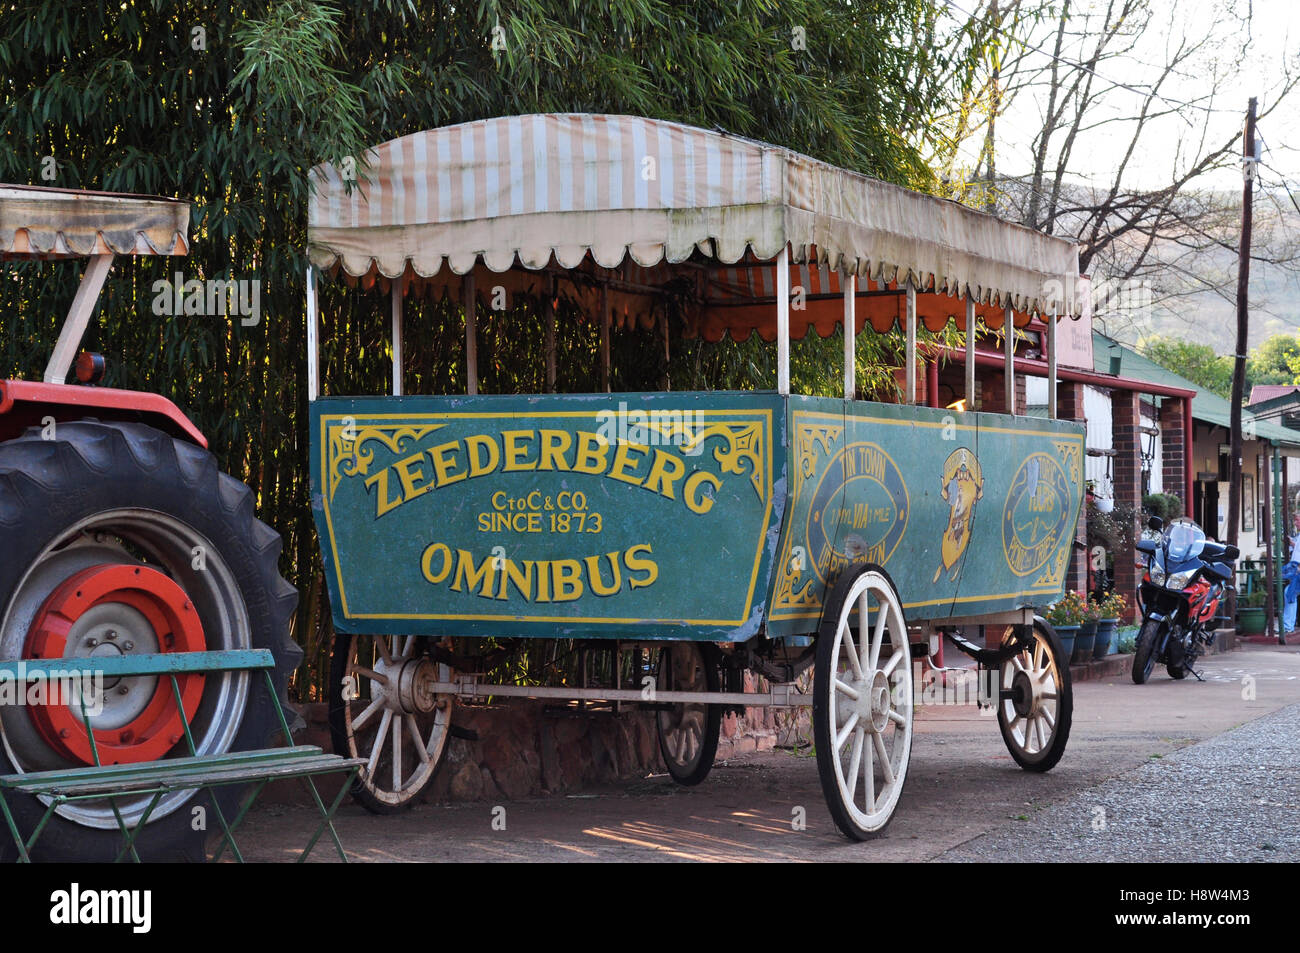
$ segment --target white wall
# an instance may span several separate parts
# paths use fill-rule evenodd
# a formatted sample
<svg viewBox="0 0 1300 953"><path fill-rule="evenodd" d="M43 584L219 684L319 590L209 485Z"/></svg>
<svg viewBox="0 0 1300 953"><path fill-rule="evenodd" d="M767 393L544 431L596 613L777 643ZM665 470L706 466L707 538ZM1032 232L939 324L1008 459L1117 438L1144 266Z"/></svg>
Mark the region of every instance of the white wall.
<svg viewBox="0 0 1300 953"><path fill-rule="evenodd" d="M1086 384L1084 390L1084 412L1086 420L1086 448L1107 450L1113 448L1112 434L1111 400L1108 392ZM1085 462L1085 480L1094 480L1098 495L1108 499L1114 496L1111 478L1107 477L1108 457L1087 456ZM1110 462L1111 474L1114 472L1113 462Z"/></svg>
<svg viewBox="0 0 1300 953"><path fill-rule="evenodd" d="M1154 454L1150 463L1149 493L1164 493L1163 472L1163 455L1162 436L1157 436L1153 438L1142 434L1142 449L1146 449L1154 438ZM1158 427L1158 422L1156 418L1142 414L1140 420L1143 427Z"/></svg>

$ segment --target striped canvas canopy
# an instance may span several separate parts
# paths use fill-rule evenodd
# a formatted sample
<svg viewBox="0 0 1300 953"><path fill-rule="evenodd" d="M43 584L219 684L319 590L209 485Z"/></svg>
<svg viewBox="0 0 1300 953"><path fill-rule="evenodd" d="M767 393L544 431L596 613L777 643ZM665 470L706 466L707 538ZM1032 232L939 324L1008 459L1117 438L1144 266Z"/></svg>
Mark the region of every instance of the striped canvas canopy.
<svg viewBox="0 0 1300 953"><path fill-rule="evenodd" d="M0 258L64 258L107 254L128 255L187 255L189 203L162 197L0 184Z"/></svg>
<svg viewBox="0 0 1300 953"><path fill-rule="evenodd" d="M484 120L409 135L371 149L354 171L323 164L311 170L314 191L309 210L309 254L314 264L368 287L402 277L407 293L459 294L464 275L474 271L476 291L564 295L580 302L588 314L607 306L618 323L649 322L671 295L692 334L743 338L756 328L766 339L775 336L775 257L788 245L792 261L791 288L804 294L791 313L791 334L800 338L811 326L828 335L842 318L839 275L858 275L858 320L884 330L902 315L902 291L909 278L918 289L918 316L936 330L951 317L964 318L963 294L973 296L989 326L1001 327L1003 307L1013 307L1017 326L1028 323L1031 312L1074 313L1078 252L1073 244L947 201L886 184L773 145L669 122L629 116L547 114Z"/></svg>

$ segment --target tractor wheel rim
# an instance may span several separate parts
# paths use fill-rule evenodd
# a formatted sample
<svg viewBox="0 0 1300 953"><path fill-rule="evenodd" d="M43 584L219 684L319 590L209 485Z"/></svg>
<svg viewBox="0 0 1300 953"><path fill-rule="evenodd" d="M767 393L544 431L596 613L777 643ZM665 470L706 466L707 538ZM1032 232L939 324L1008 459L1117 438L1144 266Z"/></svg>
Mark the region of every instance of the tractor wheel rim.
<svg viewBox="0 0 1300 953"><path fill-rule="evenodd" d="M206 647L201 623L187 595L172 579L151 567L105 563L77 572L60 584L42 606L28 633L23 657L35 659L80 658L114 658L155 653L201 651ZM89 680L85 684L86 713L83 719L81 700L62 690L58 698L30 709L39 734L64 758L86 765L95 764L96 754L101 764L146 762L160 758L181 741L185 728L170 680L145 676ZM185 674L177 678L187 722L194 717L202 693L203 675ZM86 728L87 720L96 740L92 748Z"/></svg>
<svg viewBox="0 0 1300 953"><path fill-rule="evenodd" d="M102 512L75 523L45 547L26 570L0 620L0 659L22 659L28 633L40 610L54 589L75 572L105 563L148 564L169 576L188 594L202 622L207 649L246 649L251 647L251 623L234 573L207 536L172 515L144 508L121 508ZM225 753L233 745L250 699L252 680L246 671L208 676L192 727L195 748L200 755ZM16 774L70 766L42 736L23 706L0 706L0 741ZM118 827L111 804L87 801L59 806L56 814L89 828L112 830ZM191 791L174 791L163 796L150 814L151 820L161 819L192 799ZM151 798L117 798L117 808L128 825L140 819Z"/></svg>

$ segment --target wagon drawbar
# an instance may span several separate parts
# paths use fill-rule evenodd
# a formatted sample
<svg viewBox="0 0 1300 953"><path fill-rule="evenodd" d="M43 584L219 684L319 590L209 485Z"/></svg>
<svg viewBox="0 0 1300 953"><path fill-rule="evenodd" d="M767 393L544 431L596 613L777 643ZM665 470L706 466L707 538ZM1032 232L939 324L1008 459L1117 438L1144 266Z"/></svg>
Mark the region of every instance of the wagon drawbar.
<svg viewBox="0 0 1300 953"><path fill-rule="evenodd" d="M1062 595L1082 493L1083 428L1056 419L1056 323L1086 297L1073 244L757 141L628 115L538 115L485 120L410 135L371 149L353 181L328 164L313 169L307 305L312 497L337 634L329 688L331 727L338 753L367 760L355 793L377 812L407 806L431 780L447 741L455 699L503 696L606 700L654 708L669 773L688 784L708 774L724 707L812 704L822 786L837 826L854 839L879 834L894 814L908 769L914 710L913 661L931 655L944 631L996 676L988 695L1011 753L1025 769L1047 770L1062 756L1072 715L1068 665L1054 631L1034 611ZM478 395L476 320L479 309L517 294L570 301L600 321L604 367L613 328L666 326L668 310L690 336L776 341L774 391ZM319 372L317 278L322 274L391 295L393 378L391 395L325 396ZM403 394L403 300L414 295L448 296L465 307L467 395ZM1042 315L1050 373L1048 419L976 411L974 338L977 325L1004 332L1006 410L1014 410L1014 333ZM539 639L613 653L610 680L574 685L488 684L490 647L512 639ZM939 331L952 319L966 330L966 410L916 407L917 324ZM898 326L907 335L903 404L856 400L856 334ZM844 328L844 397L790 393L790 340ZM745 668L769 678L769 692L741 691ZM811 667L811 693L794 684ZM960 633L984 629L984 647Z"/></svg>

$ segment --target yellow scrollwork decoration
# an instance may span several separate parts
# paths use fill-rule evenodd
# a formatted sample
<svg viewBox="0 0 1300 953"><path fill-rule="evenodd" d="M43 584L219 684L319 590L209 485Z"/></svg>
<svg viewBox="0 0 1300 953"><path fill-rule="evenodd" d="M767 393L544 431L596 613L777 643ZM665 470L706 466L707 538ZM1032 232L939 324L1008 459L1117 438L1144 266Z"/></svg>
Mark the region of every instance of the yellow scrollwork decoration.
<svg viewBox="0 0 1300 953"><path fill-rule="evenodd" d="M409 442L419 440L444 426L440 424L417 425L399 424L363 424L341 422L328 425L329 465L329 497L331 501L337 488L345 477L366 476L374 459L374 450L364 446L371 441L377 442L395 454L400 454L409 449Z"/></svg>

